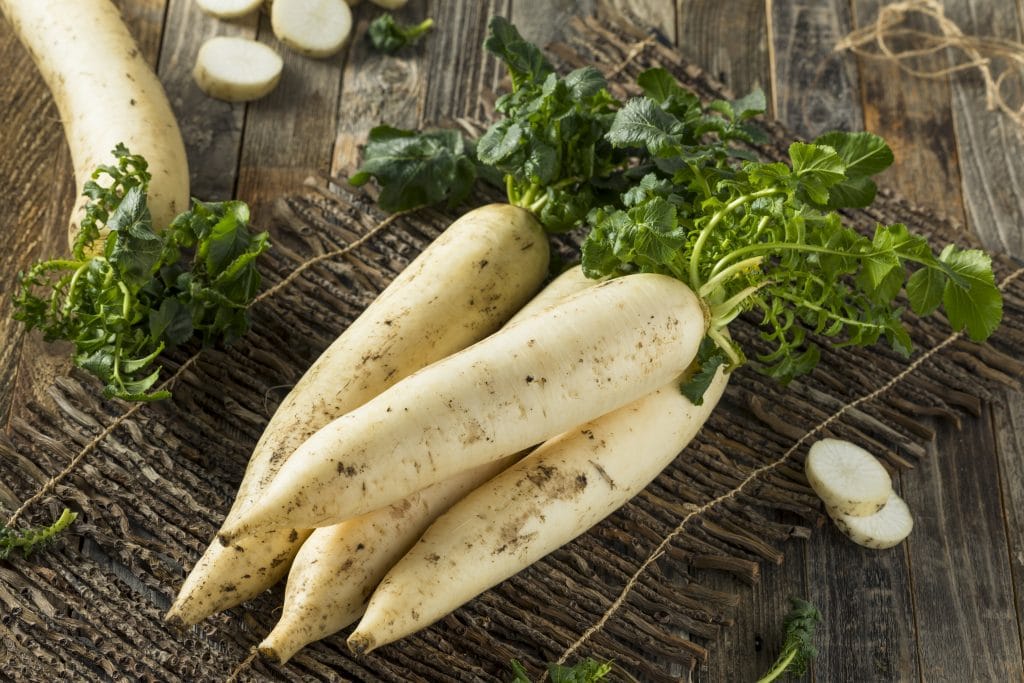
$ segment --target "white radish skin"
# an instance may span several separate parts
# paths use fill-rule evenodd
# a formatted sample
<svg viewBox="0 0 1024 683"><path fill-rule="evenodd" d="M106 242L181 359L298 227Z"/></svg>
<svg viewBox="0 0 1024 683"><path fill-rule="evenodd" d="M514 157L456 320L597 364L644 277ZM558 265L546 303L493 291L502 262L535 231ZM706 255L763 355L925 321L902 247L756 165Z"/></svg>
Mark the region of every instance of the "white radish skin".
<svg viewBox="0 0 1024 683"><path fill-rule="evenodd" d="M521 456L517 455L484 465L417 492L400 502L333 526L316 529L302 544L290 568L282 614L276 626L259 647L262 656L284 663L305 645L335 633L359 618L371 593L384 575L414 543L434 518L474 488L501 471ZM508 326L536 314L580 291L597 284L596 280L586 278L578 266L563 273L546 286L509 321Z"/></svg>
<svg viewBox="0 0 1024 683"><path fill-rule="evenodd" d="M491 334L529 299L547 274L549 250L542 228L527 211L505 204L492 204L466 213L411 262L345 332L317 359L279 406L255 447L229 516L260 496L276 473L299 445L327 423L361 405L406 376ZM297 550L313 528L289 528L235 541L229 548L213 542L186 579L167 619L187 626L258 595L282 578Z"/></svg>
<svg viewBox="0 0 1024 683"><path fill-rule="evenodd" d="M176 119L160 83L110 0L0 0L0 10L12 25L19 39L27 48L53 96L64 128L74 168L76 186L79 192L98 166L116 163L111 151L121 142L133 153L146 158L152 178L147 199L155 230L165 228L177 214L189 208L189 177L186 153ZM69 226L69 246L74 243L87 199L82 196L73 208Z"/></svg>
<svg viewBox="0 0 1024 683"><path fill-rule="evenodd" d="M726 388L727 376L720 369L699 407L694 405L680 393L678 381L618 410L549 440L520 462L472 492L431 525L417 544L391 569L372 596L363 618L348 640L351 650L361 654L406 636L433 623L466 602L572 540L619 508L655 479L700 430Z"/></svg>
<svg viewBox="0 0 1024 683"><path fill-rule="evenodd" d="M219 36L207 40L199 49L193 71L195 82L204 93L211 97L230 102L244 102L258 99L270 93L278 84L283 68L283 60L272 48L257 41L239 37Z"/></svg>
<svg viewBox="0 0 1024 683"><path fill-rule="evenodd" d="M364 610L370 595L386 573L410 548L435 518L468 493L515 462L517 455L483 465L415 493L395 504L336 525L315 530L298 552L290 569L281 616L274 628L258 646L262 656L285 664L301 647L333 634L357 620Z"/></svg>
<svg viewBox="0 0 1024 683"><path fill-rule="evenodd" d="M597 285L601 280L587 278L583 273L582 268L577 265L563 272L548 284L515 315L506 324L511 325L544 311L550 307L554 306L584 290Z"/></svg>
<svg viewBox="0 0 1024 683"><path fill-rule="evenodd" d="M885 505L892 491L891 477L882 464L866 450L848 441L827 438L820 440L812 445L805 463L805 474L811 486L827 507L842 515L864 516L875 514Z"/></svg>
<svg viewBox="0 0 1024 683"><path fill-rule="evenodd" d="M218 18L225 19L233 19L243 17L258 10L263 3L263 0L196 0L196 4L206 13Z"/></svg>
<svg viewBox="0 0 1024 683"><path fill-rule="evenodd" d="M458 472L530 446L637 399L666 384L691 363L706 329L703 309L695 294L679 280L655 274L634 274L596 285L545 311L514 324L463 351L431 365L318 431L294 453L256 504L226 521L220 537L223 544L259 530L298 526L324 526L382 507Z"/></svg>
<svg viewBox="0 0 1024 683"><path fill-rule="evenodd" d="M346 43L351 32L353 21L349 5L343 0L275 0L271 9L271 24L274 34L283 44L305 56L316 58L324 58L336 54Z"/></svg>
<svg viewBox="0 0 1024 683"><path fill-rule="evenodd" d="M913 528L913 519L907 504L895 492L891 492L884 506L876 513L866 516L845 515L830 509L829 512L840 531L858 545L875 549L886 549L896 546L909 536Z"/></svg>

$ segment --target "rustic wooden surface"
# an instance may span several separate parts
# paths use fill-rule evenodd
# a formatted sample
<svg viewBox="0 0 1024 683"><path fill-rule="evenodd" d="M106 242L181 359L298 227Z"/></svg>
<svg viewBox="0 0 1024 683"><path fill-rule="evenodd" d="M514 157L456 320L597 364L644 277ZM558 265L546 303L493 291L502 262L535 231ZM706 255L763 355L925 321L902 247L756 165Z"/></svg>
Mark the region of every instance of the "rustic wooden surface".
<svg viewBox="0 0 1024 683"><path fill-rule="evenodd" d="M1024 680L1024 397L1007 389L1001 400L986 403L958 429L947 419L930 423L936 434L927 459L899 476L897 485L916 514L917 527L908 544L882 553L860 550L826 527L806 542L790 541L782 565L764 567L760 582L745 591L734 622L694 678L704 681L751 681L768 666L780 642L780 625L790 594L804 595L827 614L818 636L821 653L810 676L819 681L934 680ZM205 16L188 0L118 0L128 22L166 86L186 137L195 195L212 200L234 195L252 203L255 222L273 230L270 207L275 198L296 190L308 175L343 175L352 168L362 136L378 120L406 127L483 114L501 75L491 60L481 65L479 46L489 16L500 12L519 24L528 37L542 43L559 38L570 16L594 11L593 0L414 0L398 14L405 20L433 16L439 28L422 46L395 57L379 57L358 40L338 58L316 62L282 50L286 68L280 87L266 99L249 105L229 105L202 97L189 78L193 56L203 38L217 34L251 35L278 48L265 17L225 23ZM932 208L980 237L987 248L1024 258L1024 134L999 114L984 110L981 81L965 74L947 82L912 79L883 64L831 51L836 39L876 16L878 0L615 0L678 47L679 53L741 93L757 85L767 92L773 114L797 134L809 137L834 127L871 129L889 138L898 159L883 181L919 204ZM64 249L64 217L73 200L69 157L54 107L27 56L0 21L0 59L5 67L0 83L0 199L2 203L0 269L0 423L6 430L31 398L47 403L50 378L63 372L59 354L10 320L10 287L16 273L35 259ZM967 32L1021 40L1024 28L1023 0L947 0L947 12ZM366 3L356 13L359 34L378 10Z"/></svg>

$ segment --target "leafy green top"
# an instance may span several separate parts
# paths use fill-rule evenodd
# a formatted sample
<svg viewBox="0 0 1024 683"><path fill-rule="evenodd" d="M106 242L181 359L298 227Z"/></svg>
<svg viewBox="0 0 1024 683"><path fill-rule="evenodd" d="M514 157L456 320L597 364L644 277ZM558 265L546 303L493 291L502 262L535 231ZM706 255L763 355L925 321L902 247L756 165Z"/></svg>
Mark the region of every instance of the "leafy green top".
<svg viewBox="0 0 1024 683"><path fill-rule="evenodd" d="M367 35L375 48L386 53L392 53L408 45L414 44L433 27L434 23L433 19L429 18L418 24L410 25L399 24L390 13L384 13L370 23Z"/></svg>
<svg viewBox="0 0 1024 683"><path fill-rule="evenodd" d="M104 395L130 400L153 400L169 397L168 391L149 391L158 380L160 369L149 369L161 351L199 335L204 344L234 340L248 330L247 306L259 289L260 279L254 259L269 247L267 233L250 233L248 206L236 201L213 203L194 202L194 208L178 217L162 232L154 231L145 197L150 177L145 160L120 145L113 151L118 163L97 169L83 191L90 199L70 258L39 262L21 276L21 287L15 298L15 318L43 331L45 340L69 340L75 344L74 362L105 382ZM110 231L105 237L101 232L103 225Z"/></svg>
<svg viewBox="0 0 1024 683"><path fill-rule="evenodd" d="M904 288L912 311L925 316L942 305L954 329L966 329L971 338L981 341L993 332L1001 317L1001 300L986 254L950 246L936 256L923 238L911 235L904 225L878 226L872 239L844 226L836 209L869 205L876 191L870 176L889 166L893 155L882 139L869 133L829 133L809 143L795 142L789 147L789 163L755 161L728 145L729 140L753 138L744 121L764 107L760 95L731 103L711 103L719 118L701 111L698 101L657 68L640 76L646 95L630 101L618 112L608 138L618 147L627 148L646 174L623 194L621 203L593 210L587 218L592 228L582 247L584 272L593 277L652 271L682 279L708 303L712 319L707 333L733 365L743 361L742 351L721 332L739 314L752 309L760 313L762 336L774 349L760 357L768 374L784 382L813 368L820 352L806 337L806 330L836 338L839 345L869 345L883 338L903 354L911 350L911 339L901 323L897 297Z"/></svg>
<svg viewBox="0 0 1024 683"><path fill-rule="evenodd" d="M479 178L505 189L510 203L532 210L548 231L562 231L578 226L597 201L614 201L610 188L625 169L626 156L605 138L619 104L607 91L605 78L594 68L582 68L560 78L537 48L523 39L514 26L500 16L492 19L485 47L507 65L513 90L497 100L496 108L503 116L474 144L453 131L431 131L420 133L381 126L371 131L361 168L349 179L353 185L363 185L373 177L381 187L380 205L391 212L441 202L456 205L466 198Z"/></svg>
<svg viewBox="0 0 1024 683"><path fill-rule="evenodd" d="M812 605L802 599L791 597L792 609L784 619L785 638L783 648L769 671L756 682L759 683L770 683L787 672L795 676L802 676L806 671L807 666L818 653L812 642L815 627L823 615Z"/></svg>
<svg viewBox="0 0 1024 683"><path fill-rule="evenodd" d="M0 526L0 560L6 560L19 550L26 558L54 540L58 535L69 527L77 519L77 514L65 508L60 516L49 526L33 528L22 530Z"/></svg>
<svg viewBox="0 0 1024 683"><path fill-rule="evenodd" d="M637 78L644 95L620 102L609 94L604 76L589 66L560 77L537 47L525 41L508 21L495 17L485 44L507 67L513 89L496 101L499 118L475 144L454 131L413 132L381 127L372 131L361 169L350 179L358 186L376 177L383 209L396 210L445 201L454 206L466 198L478 177L504 187L510 202L533 212L549 232L558 232L585 223L591 227L582 249L583 270L591 277L618 276L638 271L667 274L686 282L707 302L710 314L709 343L701 347L700 368L684 391L697 402L718 365L743 363L744 353L723 333L727 325L745 311L757 311L769 351L759 356L762 370L784 382L814 368L821 352L807 337L808 331L834 338L837 344L869 345L883 338L900 352L909 353L912 340L900 321L902 291L914 312L926 316L942 306L953 328L982 341L998 326L1003 308L987 255L950 246L934 255L924 239L910 234L904 225L878 226L871 239L843 225L838 209L869 206L877 190L871 177L891 165L894 155L882 139L869 133L834 132L790 146L788 162L760 162L749 147L765 138L751 120L765 111L765 97L759 90L735 101L716 100L706 104L661 68L647 70Z"/></svg>

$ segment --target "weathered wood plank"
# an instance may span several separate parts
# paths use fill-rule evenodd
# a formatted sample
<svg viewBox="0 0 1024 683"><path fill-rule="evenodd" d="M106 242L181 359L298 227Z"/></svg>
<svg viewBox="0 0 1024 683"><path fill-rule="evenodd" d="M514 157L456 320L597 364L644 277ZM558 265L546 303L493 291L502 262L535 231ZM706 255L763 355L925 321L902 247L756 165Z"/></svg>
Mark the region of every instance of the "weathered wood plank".
<svg viewBox="0 0 1024 683"><path fill-rule="evenodd" d="M0 124L0 144L5 151L0 157L0 200L5 208L2 231L5 249L0 250L0 398L0 425L6 428L13 412L33 385L31 378L19 377L19 365L26 339L36 338L39 334L25 335L23 324L11 319L12 309L11 298L15 292L16 276L45 254L63 254L66 249L66 217L73 200L69 156L55 106L27 53L18 42L6 20L0 20L0 61L6 66L0 94L0 108L5 114Z"/></svg>
<svg viewBox="0 0 1024 683"><path fill-rule="evenodd" d="M1001 505L1009 548L1009 562L1013 579L1017 621L1017 634L1020 641L1021 652L1024 653L1024 568L1024 404L1017 393L1007 391L1002 399L992 405L992 429L996 439L996 451L1000 467Z"/></svg>
<svg viewBox="0 0 1024 683"><path fill-rule="evenodd" d="M822 681L906 681L918 679L915 613L910 591L909 561L906 545L885 551L868 550L851 543L831 523L812 538L808 546L808 599L822 611L824 617L817 633L818 658L814 661L816 678Z"/></svg>
<svg viewBox="0 0 1024 683"><path fill-rule="evenodd" d="M769 42L771 53L771 114L783 122L795 133L809 139L830 130L861 130L864 124L860 103L856 96L859 86L856 62L852 55L836 53L834 47L837 41L852 29L852 18L847 0L768 0Z"/></svg>
<svg viewBox="0 0 1024 683"><path fill-rule="evenodd" d="M948 81L909 77L892 64L874 58L858 58L865 128L884 137L893 149L895 161L892 167L880 176L879 182L894 188L913 201L962 223L965 219L960 183L959 156L950 99L950 90ZM877 18L879 7L885 4L882 0L853 0L854 28L868 25ZM941 55L921 62L922 66L941 68L946 63ZM916 27L927 29L927 23Z"/></svg>
<svg viewBox="0 0 1024 683"><path fill-rule="evenodd" d="M783 617L791 608L789 597L794 596L807 599L807 582L806 567L807 543L791 542L784 547L785 558L781 567L766 563L762 566L759 580L753 587L745 586L734 578L705 572L701 576L712 588L740 593L743 599L734 616L735 623L723 631L721 637L711 645L709 661L696 670L693 679L695 683L727 681L755 681L768 670L781 648L784 640Z"/></svg>
<svg viewBox="0 0 1024 683"><path fill-rule="evenodd" d="M230 199L234 195L246 104L228 103L208 97L197 87L192 76L195 58L202 43L214 36L221 35L255 38L258 21L258 14L230 22L219 20L205 13L192 0L168 0L165 36L161 49L159 72L182 132L189 163L191 194L207 201Z"/></svg>
<svg viewBox="0 0 1024 683"><path fill-rule="evenodd" d="M428 81L425 74L425 52L430 50L441 32L447 33L447 28L435 18L437 29L430 33L416 48L408 48L394 55L384 55L376 52L368 42L359 38L366 33L369 23L382 10L364 2L354 13L354 34L357 38L350 44L342 81L331 171L334 176L348 176L359 164L359 146L365 143L369 130L376 125L385 124L401 128L416 128L420 123ZM394 14L399 21L412 23L427 16L426 8L415 2Z"/></svg>
<svg viewBox="0 0 1024 683"><path fill-rule="evenodd" d="M997 454L990 419L965 422L961 432L948 422L934 424L937 442L929 448L930 456L920 466L902 476L903 495L915 518L915 528L908 542L912 579L911 589L917 618L922 678L927 680L998 681L1021 680L1024 674L1005 523L1001 507Z"/></svg>
<svg viewBox="0 0 1024 683"><path fill-rule="evenodd" d="M977 71L959 75L953 80L952 95L957 150L960 161L964 201L970 228L979 236L986 247L1024 258L1024 168L1020 163L1024 156L1024 131L1005 115L997 111L986 111L984 85ZM947 3L947 14L967 35L992 36L1020 42L1024 33L1015 3L990 2L986 0L968 0L963 2ZM1010 78L1005 91L1010 101L1020 103L1022 91L1020 78Z"/></svg>
<svg viewBox="0 0 1024 683"><path fill-rule="evenodd" d="M720 81L728 85L735 95L742 95L759 86L771 98L771 90L767 25L764 0L733 0L727 3L716 0L677 0L677 42L680 53L688 60L704 69Z"/></svg>
<svg viewBox="0 0 1024 683"><path fill-rule="evenodd" d="M261 15L257 38L274 49L284 58L284 69L278 86L268 96L247 105L240 157L236 196L251 204L253 225L273 230L271 207L275 199L300 189L305 178L311 175L325 175L330 173L342 72L346 51L325 59L312 59L298 54L282 45L273 35L268 16Z"/></svg>

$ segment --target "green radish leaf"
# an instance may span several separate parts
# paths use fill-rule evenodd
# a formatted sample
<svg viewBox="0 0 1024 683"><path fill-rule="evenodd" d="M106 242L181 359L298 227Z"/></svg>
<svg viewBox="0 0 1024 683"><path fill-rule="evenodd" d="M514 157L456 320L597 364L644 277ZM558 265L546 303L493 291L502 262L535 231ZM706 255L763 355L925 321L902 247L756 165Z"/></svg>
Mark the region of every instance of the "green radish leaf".
<svg viewBox="0 0 1024 683"><path fill-rule="evenodd" d="M677 80L663 68L657 67L642 72L637 79L637 84L642 88L645 95L650 99L659 104L664 104L676 98L686 97L690 93L678 84Z"/></svg>
<svg viewBox="0 0 1024 683"><path fill-rule="evenodd" d="M834 150L844 164L846 176L850 178L873 176L885 170L894 162L893 153L882 137L868 132L853 132L833 131L821 135L813 141L814 145L829 147Z"/></svg>
<svg viewBox="0 0 1024 683"><path fill-rule="evenodd" d="M953 330L965 330L973 341L984 341L994 332L1002 318L1002 300L991 269L991 258L979 250L959 250L951 245L941 253L940 260L951 268L956 277L946 283L943 294L943 305Z"/></svg>
<svg viewBox="0 0 1024 683"><path fill-rule="evenodd" d="M914 272L908 280L906 290L913 311L920 316L925 316L931 314L942 304L945 288L949 279L945 273L935 268L924 267Z"/></svg>
<svg viewBox="0 0 1024 683"><path fill-rule="evenodd" d="M508 70L513 82L513 89L517 90L527 84L542 82L554 69L538 48L522 38L515 26L502 17L496 16L491 19L489 26L489 35L484 44L485 48L500 59Z"/></svg>
<svg viewBox="0 0 1024 683"><path fill-rule="evenodd" d="M349 182L356 186L364 184L372 178L376 179L381 188L379 203L385 211L394 212L445 202L453 206L465 199L473 188L467 176L465 160L469 160L469 153L461 135L455 131L434 131L422 133L385 126L379 126L371 130L364 152L364 161L357 173L350 177Z"/></svg>
<svg viewBox="0 0 1024 683"><path fill-rule="evenodd" d="M698 355L694 362L695 370L681 387L682 394L696 406L703 405L704 395L714 378L719 367L729 363L729 356L711 338L705 337L702 341L698 351Z"/></svg>
<svg viewBox="0 0 1024 683"><path fill-rule="evenodd" d="M616 115L607 137L614 146L622 148L644 148L653 156L669 156L679 149L678 124L676 119L664 111L651 99L644 97L630 100Z"/></svg>
<svg viewBox="0 0 1024 683"><path fill-rule="evenodd" d="M387 53L393 53L406 46L414 44L428 32L434 25L434 20L429 18L418 24L408 25L398 23L390 13L384 13L371 22L368 29L367 36L372 44L377 50Z"/></svg>

